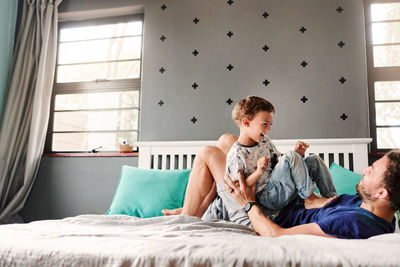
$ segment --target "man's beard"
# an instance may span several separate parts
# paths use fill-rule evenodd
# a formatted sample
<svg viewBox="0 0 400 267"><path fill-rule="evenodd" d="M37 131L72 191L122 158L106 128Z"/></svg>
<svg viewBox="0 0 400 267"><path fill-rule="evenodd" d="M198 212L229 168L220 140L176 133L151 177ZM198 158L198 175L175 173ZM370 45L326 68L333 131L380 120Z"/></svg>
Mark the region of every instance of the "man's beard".
<svg viewBox="0 0 400 267"><path fill-rule="evenodd" d="M372 194L366 190L364 186L359 183L356 186L357 193L358 193L360 197L363 202L367 202L371 200L372 200Z"/></svg>

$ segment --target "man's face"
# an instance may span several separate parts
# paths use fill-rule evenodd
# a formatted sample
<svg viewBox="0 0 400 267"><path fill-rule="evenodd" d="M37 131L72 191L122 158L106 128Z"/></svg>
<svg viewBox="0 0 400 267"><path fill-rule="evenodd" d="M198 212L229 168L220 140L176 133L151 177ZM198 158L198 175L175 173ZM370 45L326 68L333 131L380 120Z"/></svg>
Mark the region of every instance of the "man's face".
<svg viewBox="0 0 400 267"><path fill-rule="evenodd" d="M382 157L382 158L373 163L372 165L364 169L363 173L363 177L361 181L357 184L356 189L360 196L363 201L374 200L376 199L378 190L383 186L383 178L388 166L389 160L387 157Z"/></svg>

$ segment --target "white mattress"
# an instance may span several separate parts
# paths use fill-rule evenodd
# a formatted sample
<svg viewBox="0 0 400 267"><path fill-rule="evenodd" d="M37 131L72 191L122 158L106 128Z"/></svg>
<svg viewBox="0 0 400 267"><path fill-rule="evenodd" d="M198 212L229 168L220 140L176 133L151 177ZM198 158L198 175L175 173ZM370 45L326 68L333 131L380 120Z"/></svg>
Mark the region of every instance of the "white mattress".
<svg viewBox="0 0 400 267"><path fill-rule="evenodd" d="M247 266L251 265L290 266L400 266L400 234L396 233L373 237L367 240L346 240L303 235L268 238L256 236L249 228L231 223L222 221L211 223L204 222L196 218L187 216L176 216L142 219L121 215L84 215L60 220L39 221L27 224L0 225L0 266L58 266L62 265L75 266L195 266L202 265L225 266Z"/></svg>

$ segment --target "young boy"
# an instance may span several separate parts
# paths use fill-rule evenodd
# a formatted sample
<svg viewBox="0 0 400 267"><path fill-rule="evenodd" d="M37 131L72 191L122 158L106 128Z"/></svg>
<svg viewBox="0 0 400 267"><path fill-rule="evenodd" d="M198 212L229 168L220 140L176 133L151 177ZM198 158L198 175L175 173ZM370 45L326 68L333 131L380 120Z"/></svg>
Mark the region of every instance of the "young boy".
<svg viewBox="0 0 400 267"><path fill-rule="evenodd" d="M297 197L304 199L305 207L311 208L329 201L337 195L329 175L329 171L321 159L315 156L302 158L309 145L302 142L297 143L294 151L281 154L266 134L270 131L275 110L272 104L263 98L253 96L249 96L237 103L232 113L232 118L241 130L237 141L232 146L227 155L226 164L226 173L233 181L237 180L238 171L242 172L248 186L256 185L256 194L257 202L268 209L277 211ZM217 191L228 213L229 221L250 225L247 214L231 195L225 190L222 184L218 182ZM314 180L317 184L322 196L327 198L319 198L313 193L317 187ZM307 169L312 170L311 178ZM272 212L264 212L273 216Z"/></svg>

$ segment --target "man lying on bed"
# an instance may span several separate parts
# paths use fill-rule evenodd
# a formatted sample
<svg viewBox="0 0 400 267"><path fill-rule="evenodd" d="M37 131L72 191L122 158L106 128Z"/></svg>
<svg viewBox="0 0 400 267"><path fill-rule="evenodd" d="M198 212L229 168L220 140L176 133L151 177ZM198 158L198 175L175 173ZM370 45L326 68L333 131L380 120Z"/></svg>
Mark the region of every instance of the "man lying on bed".
<svg viewBox="0 0 400 267"><path fill-rule="evenodd" d="M305 209L303 201L297 199L282 209L273 221L265 217L258 206L248 204L255 202L255 189L247 186L240 174L239 183L235 184L231 181L225 184L225 189L232 194L241 206L250 207L248 214L255 231L262 236L276 237L281 235L302 234L307 234L343 238L367 238L376 235L394 232L395 226L394 214L400 207L400 151L392 151L364 170L363 179L355 186L359 195L341 195L324 206L316 209Z"/></svg>
<svg viewBox="0 0 400 267"><path fill-rule="evenodd" d="M357 186L358 195L343 195L322 207L306 210L301 200L296 200L281 210L279 214L273 221L264 216L258 206L254 205L255 199L255 189L247 187L241 178L239 184L226 185L226 188L247 211L255 231L262 236L275 236L295 234L306 234L337 237L342 238L367 238L375 235L394 232L395 227L394 214L400 207L400 151L392 151L376 162L372 166L365 169L363 178ZM218 174L225 166L225 158L231 144L237 139L233 136L225 135L220 138L217 147L205 147L197 154L189 180L183 209L173 210L164 210L163 213L167 215L182 214L201 217L215 197L215 187L212 176Z"/></svg>

